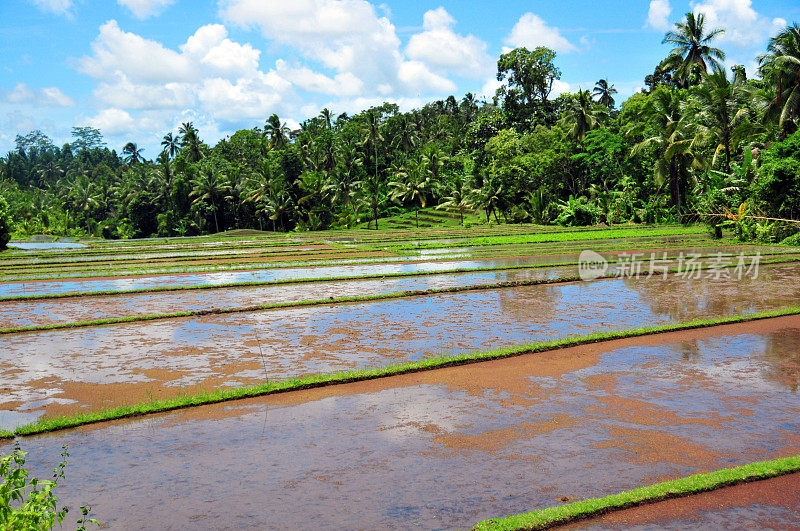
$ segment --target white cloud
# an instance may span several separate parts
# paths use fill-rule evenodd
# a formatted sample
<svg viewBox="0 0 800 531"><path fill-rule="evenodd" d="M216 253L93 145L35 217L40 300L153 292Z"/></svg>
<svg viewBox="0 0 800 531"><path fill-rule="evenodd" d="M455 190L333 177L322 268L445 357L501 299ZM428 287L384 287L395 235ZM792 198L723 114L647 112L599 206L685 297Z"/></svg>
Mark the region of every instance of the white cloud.
<svg viewBox="0 0 800 531"><path fill-rule="evenodd" d="M487 43L472 35L462 36L457 34L452 30L456 22L442 6L434 10L427 11L423 17L423 32L413 35L410 39L405 51L408 58L425 62L430 66L471 78L482 78L491 72L493 67L492 60L487 53Z"/></svg>
<svg viewBox="0 0 800 531"><path fill-rule="evenodd" d="M453 83L440 75L433 73L419 61L407 61L400 50L401 42L392 23L386 18L378 15L374 6L365 0L298 0L291 2L265 2L261 0L222 0L220 14L223 19L243 27L258 28L267 39L295 48L305 57L318 61L326 68L341 74L349 74L362 81L367 89L382 95L394 94L398 96L420 93L433 93L453 87ZM435 23L448 22L441 19Z"/></svg>
<svg viewBox="0 0 800 531"><path fill-rule="evenodd" d="M137 18L142 19L156 15L162 12L164 8L174 3L175 0L117 0L118 4L128 8Z"/></svg>
<svg viewBox="0 0 800 531"><path fill-rule="evenodd" d="M101 130L105 134L115 136L131 133L134 128L135 122L132 116L127 111L115 108L109 109L104 109L95 116L86 120L89 125Z"/></svg>
<svg viewBox="0 0 800 531"><path fill-rule="evenodd" d="M273 112L284 114L287 109L284 101L290 97L291 84L274 72L264 73L259 72L256 76L249 78L241 78L235 81L221 78L213 78L204 80L198 91L198 98L204 108L216 118L225 121L233 122L256 119L263 120Z"/></svg>
<svg viewBox="0 0 800 531"><path fill-rule="evenodd" d="M647 26L660 31L667 31L671 28L670 15L672 10L669 0L651 0L648 12Z"/></svg>
<svg viewBox="0 0 800 531"><path fill-rule="evenodd" d="M694 13L703 13L706 18L706 26L707 30L719 27L725 28L726 33L718 38L718 43L727 43L741 48L759 46L774 33L785 25L785 21L781 19L770 20L757 12L753 9L751 0L709 0L699 1L695 0L690 3Z"/></svg>
<svg viewBox="0 0 800 531"><path fill-rule="evenodd" d="M49 87L37 90L32 89L27 85L23 83L18 83L15 88L4 94L3 98L6 102L16 104L28 104L37 106L60 107L67 107L74 106L75 102L56 87Z"/></svg>
<svg viewBox="0 0 800 531"><path fill-rule="evenodd" d="M74 4L73 4L72 0L33 0L33 3L40 9L44 11L62 15L71 15L70 11Z"/></svg>
<svg viewBox="0 0 800 531"><path fill-rule="evenodd" d="M508 36L505 40L506 44L513 47L526 47L531 49L540 46L548 47L558 52L565 53L576 51L576 47L560 34L558 28L548 26L546 22L535 14L528 12L521 17Z"/></svg>
<svg viewBox="0 0 800 531"><path fill-rule="evenodd" d="M303 90L330 95L337 95L347 97L356 96L364 92L364 83L356 76L348 72L331 77L314 71L307 67L302 66L290 67L283 59L276 61L276 70L283 78L289 80Z"/></svg>

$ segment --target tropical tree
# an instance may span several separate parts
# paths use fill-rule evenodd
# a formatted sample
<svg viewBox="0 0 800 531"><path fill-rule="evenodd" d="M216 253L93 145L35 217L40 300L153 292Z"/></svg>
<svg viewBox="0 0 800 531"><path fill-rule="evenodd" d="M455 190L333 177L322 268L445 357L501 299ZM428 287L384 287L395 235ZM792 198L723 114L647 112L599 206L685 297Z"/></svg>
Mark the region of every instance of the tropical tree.
<svg viewBox="0 0 800 531"><path fill-rule="evenodd" d="M739 143L755 132L753 124L747 119L748 108L742 104L743 95L741 88L744 81L740 74L730 81L725 70L717 67L712 73L706 76L701 84L693 89L689 108L692 122L697 131L697 139L710 142L714 150L712 165L715 165L719 154L724 153L724 172L731 173L732 151L737 148Z"/></svg>
<svg viewBox="0 0 800 531"><path fill-rule="evenodd" d="M685 83L696 65L706 74L710 69L721 68L720 62L725 60L725 54L721 49L711 46L714 40L726 32L723 28L717 28L706 33L705 22L705 15L701 13L695 14L689 11L684 22L675 23L675 30L667 32L662 43L674 45L668 57L663 64L666 70L674 70L676 77Z"/></svg>
<svg viewBox="0 0 800 531"><path fill-rule="evenodd" d="M587 133L598 126L600 122L601 112L595 108L591 95L588 90L580 90L577 94L571 96L568 101L567 106L561 120L562 125L568 127L568 134L577 141L583 141Z"/></svg>
<svg viewBox="0 0 800 531"><path fill-rule="evenodd" d="M129 164L135 164L143 161L144 160L141 154L144 149L138 148L137 143L129 142L123 147L124 161Z"/></svg>
<svg viewBox="0 0 800 531"><path fill-rule="evenodd" d="M419 228L418 212L420 207L424 209L427 203L427 195L433 185L433 173L430 168L429 163L423 156L415 161L413 160L409 169L401 169L395 173L396 180L389 183L389 187L393 190L391 196L393 200L402 203L406 203L411 202L414 206L416 227Z"/></svg>
<svg viewBox="0 0 800 531"><path fill-rule="evenodd" d="M319 117L323 122L328 130L332 129L333 114L328 108L324 108L320 113Z"/></svg>
<svg viewBox="0 0 800 531"><path fill-rule="evenodd" d="M463 176L457 176L445 186L447 195L441 198L441 203L435 208L440 209L456 209L459 213L461 226L464 224L464 213L471 209L470 195L472 191Z"/></svg>
<svg viewBox="0 0 800 531"><path fill-rule="evenodd" d="M170 132L163 137L161 144L163 148L163 152L167 154L170 159L175 157L179 153L181 145L181 140L179 136L172 135L174 134Z"/></svg>
<svg viewBox="0 0 800 531"><path fill-rule="evenodd" d="M181 146L184 148L188 148L188 158L190 162L199 162L202 157L202 154L200 148L200 142L199 133L191 121L183 123L179 129L179 133L181 140Z"/></svg>
<svg viewBox="0 0 800 531"><path fill-rule="evenodd" d="M597 102L611 109L615 106L615 100L612 95L618 92L613 85L610 85L606 79L600 79L595 85L592 94L598 98Z"/></svg>
<svg viewBox="0 0 800 531"><path fill-rule="evenodd" d="M215 225L215 231L219 233L219 226L217 213L220 203L230 191L231 187L227 177L221 170L211 167L207 167L202 169L192 181L192 189L190 196L195 198L192 204L203 203L208 203L213 213Z"/></svg>
<svg viewBox="0 0 800 531"><path fill-rule="evenodd" d="M269 142L269 148L277 150L286 148L289 141L290 130L286 124L281 122L277 114L273 114L268 119L264 128L264 133Z"/></svg>
<svg viewBox="0 0 800 531"><path fill-rule="evenodd" d="M772 114L777 116L777 121L784 135L789 134L797 130L800 116L800 26L796 23L783 30L769 41L768 53L761 55L759 59L761 76L773 88L775 97L772 107Z"/></svg>
<svg viewBox="0 0 800 531"><path fill-rule="evenodd" d="M69 196L70 202L75 209L83 213L85 217L87 233L92 234L90 223L91 217L91 210L99 206L98 198L94 184L86 173L79 173L69 190Z"/></svg>

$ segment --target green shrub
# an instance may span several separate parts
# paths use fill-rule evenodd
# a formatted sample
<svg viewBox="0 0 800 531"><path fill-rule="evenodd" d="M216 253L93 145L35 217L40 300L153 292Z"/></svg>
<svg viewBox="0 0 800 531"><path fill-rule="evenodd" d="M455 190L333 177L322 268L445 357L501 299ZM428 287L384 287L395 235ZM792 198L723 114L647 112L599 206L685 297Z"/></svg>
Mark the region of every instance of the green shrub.
<svg viewBox="0 0 800 531"><path fill-rule="evenodd" d="M30 477L29 473L25 468L26 453L21 451L17 445L11 455L0 454L0 531L19 530L35 530L52 529L57 522L60 528L69 509L58 507L58 499L54 492L60 480L64 478L64 473L69 455L66 446L62 447L62 461L54 470L53 479L48 481ZM96 520L88 518L90 507L82 506L81 516L77 521L77 530L84 531L87 523L99 524Z"/></svg>
<svg viewBox="0 0 800 531"><path fill-rule="evenodd" d="M9 206L5 199L0 195L0 250L6 249L11 235L12 227L12 223Z"/></svg>

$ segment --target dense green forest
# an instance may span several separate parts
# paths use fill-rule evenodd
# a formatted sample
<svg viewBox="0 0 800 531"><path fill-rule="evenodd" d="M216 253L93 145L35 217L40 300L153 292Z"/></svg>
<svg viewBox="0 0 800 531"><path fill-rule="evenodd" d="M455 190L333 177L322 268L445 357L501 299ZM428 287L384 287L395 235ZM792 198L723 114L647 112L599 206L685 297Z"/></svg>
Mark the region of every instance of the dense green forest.
<svg viewBox="0 0 800 531"><path fill-rule="evenodd" d="M759 77L748 80L743 67L724 68L725 52L713 45L724 29L706 27L703 16L690 14L663 38L669 53L644 81L647 88L618 105L612 82L600 79L593 89L551 98L553 84L561 75L554 50L517 48L499 57L497 78L504 83L491 102L479 101L470 93L460 100L452 96L406 113L389 103L350 116L325 109L293 132L274 114L262 126L241 130L212 146L205 143L192 123L182 123L179 133L163 136L163 151L149 161L133 141L119 153L106 147L100 131L87 127L74 128L74 141L58 148L39 130L16 137L16 148L0 160L0 247L9 234L91 235L115 238L204 234L239 228L285 231L350 227L366 223L377 229L382 216L435 206L455 212L476 211L488 222L577 225L630 222L704 222L719 235L721 227L733 227L742 238L779 241L796 233L800 226L778 220L800 218L800 26L793 24L774 36L759 61Z"/></svg>

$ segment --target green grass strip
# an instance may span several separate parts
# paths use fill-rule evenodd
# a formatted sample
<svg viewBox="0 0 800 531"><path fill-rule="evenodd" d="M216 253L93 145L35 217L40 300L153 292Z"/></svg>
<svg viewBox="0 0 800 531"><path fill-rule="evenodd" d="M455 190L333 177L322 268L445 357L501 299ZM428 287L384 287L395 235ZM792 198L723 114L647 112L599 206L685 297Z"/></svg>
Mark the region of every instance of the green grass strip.
<svg viewBox="0 0 800 531"><path fill-rule="evenodd" d="M558 263L546 263L508 266L464 268L436 271L424 271L393 273L379 273L368 275L356 275L332 277L305 278L213 284L205 284L186 286L167 286L126 290L104 290L84 292L71 292L0 297L0 302L25 301L32 301L69 298L82 298L151 293L257 287L277 285L327 282L368 280L469 273L506 271L532 269L566 267L578 265L577 261ZM761 260L759 264L764 265L790 263L800 261L800 257L791 257L772 260ZM562 278L560 282L581 280L577 277ZM700 258L713 258L716 254L700 255ZM609 265L616 264L620 260L608 260ZM700 271L708 267L699 267ZM74 281L65 278L65 282ZM755 256L748 253L747 257ZM23 283L15 280L14 283ZM611 276L603 278L614 278Z"/></svg>
<svg viewBox="0 0 800 531"><path fill-rule="evenodd" d="M219 315L313 306L377 301L400 298L496 289L577 282L582 279L578 276L564 276L544 279L498 282L422 290L410 290L392 293L276 303L240 307L207 309L157 314L147 314L82 321L6 328L0 330L0 335L82 328L136 322L141 322L210 315ZM778 265L800 261L800 257L789 260L781 259L762 263L762 265ZM612 280L619 277L615 275L604 275L595 280ZM711 267L702 265L697 270L705 270ZM517 266L511 269L527 268L531 266ZM677 268L672 268L669 273L674 273Z"/></svg>
<svg viewBox="0 0 800 531"><path fill-rule="evenodd" d="M514 530L540 530L581 520L611 512L674 498L683 497L710 491L733 485L767 479L800 471L800 455L772 460L753 463L745 465L687 477L643 487L600 498L595 498L509 517L486 520L475 525L473 529L478 530L509 531Z"/></svg>
<svg viewBox="0 0 800 531"><path fill-rule="evenodd" d="M44 417L35 423L19 427L14 432L14 436L29 436L108 421L129 418L198 406L267 395L375 379L448 367L464 365L528 354L545 352L575 346L677 331L711 327L800 314L800 307L790 307L782 309L756 313L638 328L622 331L600 332L588 335L562 338L550 341L507 347L489 351L429 358L424 360L397 364L371 369L365 369L310 376L266 383L256 386L228 389L219 389L194 395L154 401L89 413L59 417Z"/></svg>

